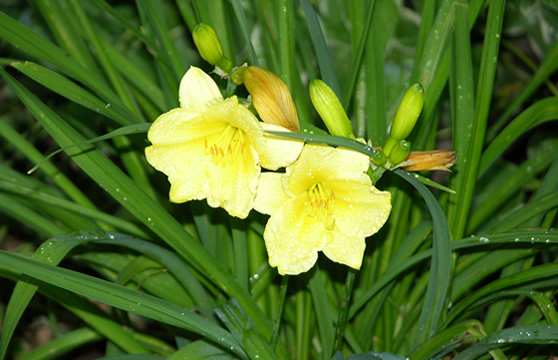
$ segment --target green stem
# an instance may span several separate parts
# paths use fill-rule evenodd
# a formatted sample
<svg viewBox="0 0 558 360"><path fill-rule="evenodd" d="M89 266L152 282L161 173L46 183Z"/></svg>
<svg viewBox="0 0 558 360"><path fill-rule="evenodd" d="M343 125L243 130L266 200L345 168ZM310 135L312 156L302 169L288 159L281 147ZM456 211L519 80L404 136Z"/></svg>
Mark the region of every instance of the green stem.
<svg viewBox="0 0 558 360"><path fill-rule="evenodd" d="M342 299L339 310L339 315L337 323L335 336L334 347L334 353L341 350L342 347L345 329L347 323L348 315L349 305L353 290L354 283L356 278L356 270L352 269L349 269L346 279L345 285L343 293Z"/></svg>
<svg viewBox="0 0 558 360"><path fill-rule="evenodd" d="M289 276L285 274L282 278L279 297L279 302L278 304L272 331L272 335L270 344L272 349L275 349L280 328L281 321L285 303L286 299L286 296L288 288Z"/></svg>

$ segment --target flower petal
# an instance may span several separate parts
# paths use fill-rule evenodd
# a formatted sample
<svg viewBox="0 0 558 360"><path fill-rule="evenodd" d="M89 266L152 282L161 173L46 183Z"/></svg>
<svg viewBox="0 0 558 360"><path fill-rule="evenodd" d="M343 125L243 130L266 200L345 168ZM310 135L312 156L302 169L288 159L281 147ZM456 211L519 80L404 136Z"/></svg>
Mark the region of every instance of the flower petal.
<svg viewBox="0 0 558 360"><path fill-rule="evenodd" d="M178 108L163 114L157 118L150 128L148 134L148 139L152 144L161 145L167 145L185 142L201 138L223 130L223 124L220 128L212 124L208 124L202 120L202 113L195 111Z"/></svg>
<svg viewBox="0 0 558 360"><path fill-rule="evenodd" d="M265 142L262 131L255 116L233 98L222 101L214 102L203 106L200 110L185 109L179 108L162 115L153 124L148 134L148 138L154 144L145 150L148 162L154 167L168 176L171 187L169 196L171 201L180 203L195 199L207 199L209 206L222 207L233 216L245 218L253 207L260 170L258 148L264 148Z"/></svg>
<svg viewBox="0 0 558 360"><path fill-rule="evenodd" d="M269 258L269 264L273 267L277 267L278 271L281 275L289 274L294 275L307 271L313 266L317 259L317 252L323 249L326 243L326 231L323 223L316 221L314 217L307 216L305 199L301 197L294 200L288 200L272 214L266 226L264 233L264 237Z"/></svg>
<svg viewBox="0 0 558 360"><path fill-rule="evenodd" d="M252 147L247 147L245 157L239 157L233 162L215 164L211 160L207 160L206 172L209 180L209 188L206 195L208 204L213 207L223 207L230 215L241 218L246 218L253 207L260 173L260 168L258 164L258 155ZM223 162L227 162L226 158Z"/></svg>
<svg viewBox="0 0 558 360"><path fill-rule="evenodd" d="M335 195L335 214L337 227L347 236L354 236L367 237L377 232L384 224L389 216L391 209L391 194L386 191L381 191L373 187L368 176L363 174L362 180L347 182L343 180L335 181L331 181L328 183Z"/></svg>
<svg viewBox="0 0 558 360"><path fill-rule="evenodd" d="M260 156L260 165L265 168L271 170L276 170L281 167L285 167L291 164L298 158L304 145L303 141L267 134L264 137L266 141L265 149ZM280 126L265 123L261 123L262 128L266 131L271 131L288 132L290 131Z"/></svg>
<svg viewBox="0 0 558 360"><path fill-rule="evenodd" d="M207 74L197 67L191 67L182 78L179 89L179 102L181 108L195 110L200 110L207 104L215 100L224 100L215 81Z"/></svg>
<svg viewBox="0 0 558 360"><path fill-rule="evenodd" d="M370 158L366 155L356 151L344 148L330 148L328 153L330 157L328 160L327 170L331 178L350 179L360 178L364 172L366 173L370 165Z"/></svg>
<svg viewBox="0 0 558 360"><path fill-rule="evenodd" d="M288 200L288 197L282 189L282 178L283 174L271 172L264 172L260 174L258 187L254 204L254 209L260 213L270 215L286 201Z"/></svg>
<svg viewBox="0 0 558 360"><path fill-rule="evenodd" d="M364 237L358 236L348 236L338 230L332 232L328 242L323 249L324 254L333 261L344 264L358 270L361 265L366 245Z"/></svg>
<svg viewBox="0 0 558 360"><path fill-rule="evenodd" d="M208 181L207 174L204 170L204 166L207 161L204 151L203 139L167 145L153 145L146 148L145 152L147 160L153 167L167 175L171 185L169 197L172 202L180 203L195 199L199 200L205 198L208 190Z"/></svg>

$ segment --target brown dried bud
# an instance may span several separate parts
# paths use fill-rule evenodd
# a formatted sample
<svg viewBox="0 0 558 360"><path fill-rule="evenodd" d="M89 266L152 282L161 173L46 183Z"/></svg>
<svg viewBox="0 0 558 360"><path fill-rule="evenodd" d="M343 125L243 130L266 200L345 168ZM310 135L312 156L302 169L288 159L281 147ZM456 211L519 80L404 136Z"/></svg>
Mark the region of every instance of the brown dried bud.
<svg viewBox="0 0 558 360"><path fill-rule="evenodd" d="M410 171L422 171L439 170L451 172L450 167L454 165L457 159L453 150L435 150L431 151L416 151L410 152L409 156L401 164L403 169Z"/></svg>

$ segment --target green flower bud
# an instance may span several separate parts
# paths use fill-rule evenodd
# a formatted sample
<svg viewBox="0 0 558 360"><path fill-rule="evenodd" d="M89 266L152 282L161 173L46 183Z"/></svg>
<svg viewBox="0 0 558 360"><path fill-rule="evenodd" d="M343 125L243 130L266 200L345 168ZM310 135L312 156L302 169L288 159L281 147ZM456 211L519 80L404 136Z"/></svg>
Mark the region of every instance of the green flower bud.
<svg viewBox="0 0 558 360"><path fill-rule="evenodd" d="M406 139L414 127L422 110L424 99L424 90L420 84L416 83L409 88L402 100L397 111L390 130L390 137L396 140L401 140Z"/></svg>
<svg viewBox="0 0 558 360"><path fill-rule="evenodd" d="M389 159L392 166L400 163L406 159L409 155L411 147L411 143L405 140L401 140L397 145L393 147L389 156Z"/></svg>
<svg viewBox="0 0 558 360"><path fill-rule="evenodd" d="M372 154L371 159L372 163L377 166L382 167L384 166L387 160L385 154L380 150L374 150Z"/></svg>
<svg viewBox="0 0 558 360"><path fill-rule="evenodd" d="M212 65L215 65L226 71L230 70L231 66L231 61L223 56L222 48L217 35L213 28L207 24L201 23L196 25L192 33L193 39L196 47L201 57L207 62Z"/></svg>
<svg viewBox="0 0 558 360"><path fill-rule="evenodd" d="M348 138L355 139L351 123L342 105L334 92L324 81L317 79L310 82L309 89L310 97L313 104L331 134Z"/></svg>
<svg viewBox="0 0 558 360"><path fill-rule="evenodd" d="M390 135L382 148L382 150L386 157L390 157L389 156L394 147L397 145L398 141L393 138Z"/></svg>

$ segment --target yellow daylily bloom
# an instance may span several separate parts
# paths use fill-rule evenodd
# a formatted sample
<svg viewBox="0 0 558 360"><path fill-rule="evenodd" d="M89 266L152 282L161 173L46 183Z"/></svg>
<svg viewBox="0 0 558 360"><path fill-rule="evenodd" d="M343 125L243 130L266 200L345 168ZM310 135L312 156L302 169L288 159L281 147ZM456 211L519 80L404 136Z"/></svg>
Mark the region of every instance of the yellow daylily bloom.
<svg viewBox="0 0 558 360"><path fill-rule="evenodd" d="M244 219L253 207L261 166L272 170L289 165L298 157L303 144L297 141L270 137L264 135L263 129L270 125L260 123L252 113L238 102L236 96L227 99L223 98L216 84L211 77L198 68L191 67L182 79L179 90L180 108L174 109L158 117L149 130L148 137L152 145L145 149L147 161L155 168L167 175L171 185L169 197L172 202L180 203L192 200L207 199L208 204L213 207L222 207L231 215ZM275 125L271 130L289 131Z"/></svg>
<svg viewBox="0 0 558 360"><path fill-rule="evenodd" d="M261 213L271 215L265 228L264 235L270 265L277 268L280 274L298 274L309 270L317 260L318 251L323 251L328 258L356 269L360 268L365 248L365 238L377 232L387 220L391 209L391 194L375 188L366 172L369 166L369 157L355 151L321 145L306 145L303 149L298 160L286 168L285 174L265 172L261 174L254 208Z"/></svg>

